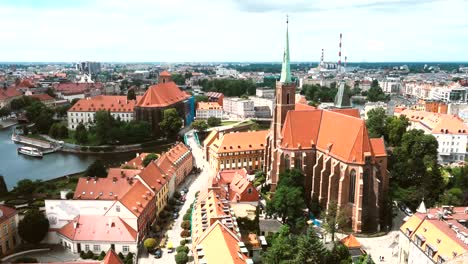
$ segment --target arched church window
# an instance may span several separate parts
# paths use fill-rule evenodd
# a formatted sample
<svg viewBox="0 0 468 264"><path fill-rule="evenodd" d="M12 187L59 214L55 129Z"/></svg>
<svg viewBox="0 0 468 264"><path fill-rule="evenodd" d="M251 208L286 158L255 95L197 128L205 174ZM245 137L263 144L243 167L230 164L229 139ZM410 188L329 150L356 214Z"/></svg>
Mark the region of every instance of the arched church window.
<svg viewBox="0 0 468 264"><path fill-rule="evenodd" d="M286 155L285 158L285 169L290 169L290 159L289 155Z"/></svg>
<svg viewBox="0 0 468 264"><path fill-rule="evenodd" d="M302 162L301 157L295 157L294 163L294 167L297 169L302 169Z"/></svg>
<svg viewBox="0 0 468 264"><path fill-rule="evenodd" d="M286 104L290 104L290 95L288 92L286 98L287 99L286 102Z"/></svg>
<svg viewBox="0 0 468 264"><path fill-rule="evenodd" d="M355 196L356 178L356 172L353 168L353 170L351 170L350 175L349 192L349 201L350 203L354 203L355 201Z"/></svg>

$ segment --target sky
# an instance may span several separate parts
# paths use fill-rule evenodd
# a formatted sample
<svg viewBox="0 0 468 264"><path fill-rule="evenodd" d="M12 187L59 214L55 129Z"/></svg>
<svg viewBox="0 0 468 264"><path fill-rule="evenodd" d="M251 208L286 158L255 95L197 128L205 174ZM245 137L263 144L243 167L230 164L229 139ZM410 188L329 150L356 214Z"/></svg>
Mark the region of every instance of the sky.
<svg viewBox="0 0 468 264"><path fill-rule="evenodd" d="M219 0L31 0L0 0L0 61L31 62L74 62L87 60L109 62L281 62L285 38L286 14L289 15L289 32L291 60L295 62L308 61L319 61L322 47L325 51L325 61L338 61L339 33L343 34L342 54L351 62L452 61L468 61L468 21L466 15L468 0Z"/></svg>

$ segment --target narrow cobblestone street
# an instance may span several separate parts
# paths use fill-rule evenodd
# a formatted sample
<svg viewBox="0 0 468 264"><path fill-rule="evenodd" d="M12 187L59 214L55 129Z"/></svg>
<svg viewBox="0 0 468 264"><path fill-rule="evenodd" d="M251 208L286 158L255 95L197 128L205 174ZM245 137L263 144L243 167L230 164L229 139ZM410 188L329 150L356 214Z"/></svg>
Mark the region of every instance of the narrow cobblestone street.
<svg viewBox="0 0 468 264"><path fill-rule="evenodd" d="M153 257L155 256L144 253L139 257L139 263L145 264L160 263L175 263L175 248L179 246L181 239L180 234L182 230L180 226L183 220L183 216L187 210L194 201L196 192L201 190L206 183L213 170L209 167L207 163L203 158L203 152L200 146L195 141L192 134L189 133L188 137L189 145L195 158L195 166L203 169L200 174L193 174L186 178L186 179L178 189L178 191L182 190L185 186L189 190L186 196L187 200L181 208L179 212L179 217L174 222L172 229L167 231L168 238L167 243L172 242L174 247L174 252L169 254L166 247L162 249L163 253L162 258L158 259Z"/></svg>

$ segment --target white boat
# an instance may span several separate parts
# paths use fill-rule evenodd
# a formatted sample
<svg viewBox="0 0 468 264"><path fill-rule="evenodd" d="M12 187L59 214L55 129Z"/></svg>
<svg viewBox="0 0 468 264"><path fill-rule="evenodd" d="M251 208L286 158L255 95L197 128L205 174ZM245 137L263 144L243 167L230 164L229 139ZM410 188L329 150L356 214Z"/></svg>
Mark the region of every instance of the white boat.
<svg viewBox="0 0 468 264"><path fill-rule="evenodd" d="M38 157L41 158L43 157L43 153L38 149L36 148L23 146L23 147L18 148L18 153L34 157Z"/></svg>

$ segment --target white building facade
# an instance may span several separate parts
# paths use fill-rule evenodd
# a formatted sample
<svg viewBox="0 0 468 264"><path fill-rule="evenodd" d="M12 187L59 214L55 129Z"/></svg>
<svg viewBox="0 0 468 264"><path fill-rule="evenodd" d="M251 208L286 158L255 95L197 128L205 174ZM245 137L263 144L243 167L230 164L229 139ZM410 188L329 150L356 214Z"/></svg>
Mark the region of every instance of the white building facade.
<svg viewBox="0 0 468 264"><path fill-rule="evenodd" d="M224 97L223 102L224 112L230 115L232 115L241 118L250 118L255 116L254 107L254 103L253 101L248 99L234 98L228 98Z"/></svg>

